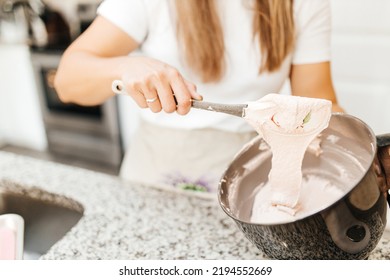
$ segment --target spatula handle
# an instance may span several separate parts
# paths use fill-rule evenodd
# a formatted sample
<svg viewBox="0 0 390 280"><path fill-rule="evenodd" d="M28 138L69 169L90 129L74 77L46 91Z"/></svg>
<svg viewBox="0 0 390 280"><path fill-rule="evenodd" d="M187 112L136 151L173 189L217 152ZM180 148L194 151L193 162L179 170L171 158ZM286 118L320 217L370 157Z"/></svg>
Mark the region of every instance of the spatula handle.
<svg viewBox="0 0 390 280"><path fill-rule="evenodd" d="M208 111L219 112L228 114L240 117L243 117L244 110L247 106L247 104L226 104L214 103L210 102L193 100L192 103L192 107L198 109L206 110Z"/></svg>

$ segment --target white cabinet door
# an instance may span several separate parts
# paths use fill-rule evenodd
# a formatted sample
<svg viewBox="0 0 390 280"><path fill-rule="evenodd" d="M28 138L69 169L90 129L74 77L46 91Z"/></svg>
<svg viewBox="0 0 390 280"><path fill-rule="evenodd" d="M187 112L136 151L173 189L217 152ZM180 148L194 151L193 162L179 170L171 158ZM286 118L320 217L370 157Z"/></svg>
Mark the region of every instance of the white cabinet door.
<svg viewBox="0 0 390 280"><path fill-rule="evenodd" d="M29 49L26 45L20 44L0 44L0 139L4 142L18 146L40 150L46 149L47 144L40 108L30 57Z"/></svg>

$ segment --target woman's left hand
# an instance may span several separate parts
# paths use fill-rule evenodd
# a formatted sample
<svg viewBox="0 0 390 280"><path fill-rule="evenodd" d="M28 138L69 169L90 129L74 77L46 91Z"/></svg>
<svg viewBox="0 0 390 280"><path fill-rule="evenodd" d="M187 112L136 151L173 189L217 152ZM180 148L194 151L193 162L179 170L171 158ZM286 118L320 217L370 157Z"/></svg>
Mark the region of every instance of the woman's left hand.
<svg viewBox="0 0 390 280"><path fill-rule="evenodd" d="M384 147L379 147L378 152L378 158L382 167L384 174L384 189L381 191L386 192L390 189L390 146L386 146Z"/></svg>

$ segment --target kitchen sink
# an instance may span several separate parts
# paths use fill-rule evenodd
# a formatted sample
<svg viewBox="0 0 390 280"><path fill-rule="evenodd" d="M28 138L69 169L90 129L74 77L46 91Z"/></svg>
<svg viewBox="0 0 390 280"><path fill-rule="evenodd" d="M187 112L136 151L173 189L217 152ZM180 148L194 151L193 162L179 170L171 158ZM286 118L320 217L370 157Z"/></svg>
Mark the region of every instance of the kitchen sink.
<svg viewBox="0 0 390 280"><path fill-rule="evenodd" d="M20 215L24 220L24 248L23 259L37 259L44 254L72 228L76 225L83 215L84 208L75 201L67 198L49 193L39 189L25 190L19 189L13 190L10 188L2 189L0 186L0 214L7 214L11 213Z"/></svg>

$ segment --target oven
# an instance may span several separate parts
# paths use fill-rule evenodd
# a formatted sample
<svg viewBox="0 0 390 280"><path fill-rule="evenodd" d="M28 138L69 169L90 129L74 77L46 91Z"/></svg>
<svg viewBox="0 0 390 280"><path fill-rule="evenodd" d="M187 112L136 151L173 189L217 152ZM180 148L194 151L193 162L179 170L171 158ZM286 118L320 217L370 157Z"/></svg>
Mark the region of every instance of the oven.
<svg viewBox="0 0 390 280"><path fill-rule="evenodd" d="M100 163L118 168L122 160L123 152L120 136L117 99L111 98L101 105L88 107L74 104L68 104L61 102L54 88L54 80L59 62L64 50L35 49L31 49L31 57L41 108L48 144L48 148L50 152L58 155L75 157L79 159Z"/></svg>

